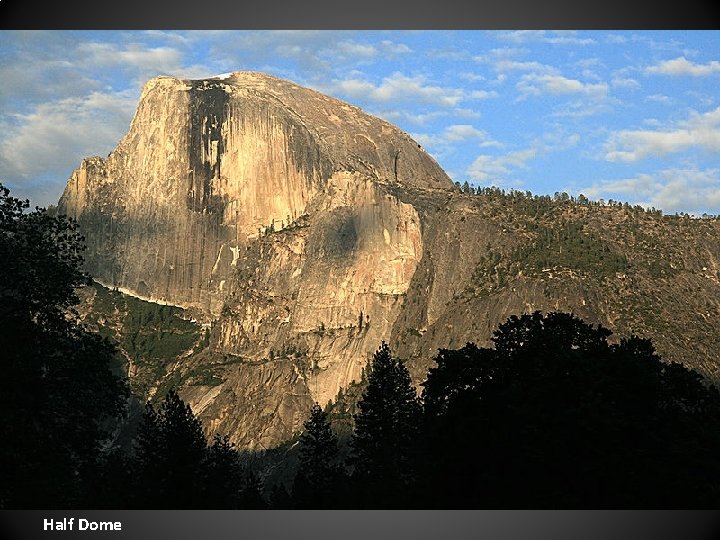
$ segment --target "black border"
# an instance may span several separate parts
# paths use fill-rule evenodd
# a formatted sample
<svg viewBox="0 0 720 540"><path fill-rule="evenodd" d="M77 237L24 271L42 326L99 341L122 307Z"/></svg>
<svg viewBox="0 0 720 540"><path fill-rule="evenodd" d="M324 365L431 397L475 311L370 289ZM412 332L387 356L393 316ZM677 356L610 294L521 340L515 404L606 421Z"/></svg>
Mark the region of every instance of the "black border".
<svg viewBox="0 0 720 540"><path fill-rule="evenodd" d="M664 0L477 0L117 0L113 2L93 0L56 0L41 2L34 0L0 0L0 29L317 29L634 29L720 29L720 11L713 0L685 0L681 2Z"/></svg>
<svg viewBox="0 0 720 540"><path fill-rule="evenodd" d="M688 0L670 3L665 0L596 0L593 4L576 0L353 0L120 0L115 4L93 0L56 0L46 4L28 0L0 0L0 29L55 30L80 29L114 30L147 29L544 29L720 29L719 11L710 0ZM720 532L720 512L712 511L412 511L71 511L0 511L0 538L11 540L59 537L65 539L102 537L144 539L171 538L175 540L206 538L342 540L507 539L598 540L602 539L709 540ZM73 531L43 532L43 520L70 518L123 522L123 531L96 533Z"/></svg>

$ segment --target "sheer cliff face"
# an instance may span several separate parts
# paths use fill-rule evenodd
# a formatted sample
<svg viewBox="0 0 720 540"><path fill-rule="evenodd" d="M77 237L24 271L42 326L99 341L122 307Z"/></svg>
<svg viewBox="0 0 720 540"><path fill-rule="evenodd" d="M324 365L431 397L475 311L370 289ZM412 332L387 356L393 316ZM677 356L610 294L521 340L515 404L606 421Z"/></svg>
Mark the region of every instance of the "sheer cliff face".
<svg viewBox="0 0 720 540"><path fill-rule="evenodd" d="M196 304L217 314L224 299L222 291L238 252L269 229L285 229L303 215L314 198L327 191L332 176L345 171L377 184L399 182L411 186L450 187L448 177L419 146L396 128L349 105L279 79L260 74L240 72L223 79L187 81L163 77L152 80L145 87L129 132L107 159L89 158L74 172L60 202L60 209L80 220L88 231L88 270L102 282L125 288L148 297L184 305Z"/></svg>
<svg viewBox="0 0 720 540"><path fill-rule="evenodd" d="M389 335L423 252L423 222L415 206L391 193L396 188L447 192L454 187L449 178L417 144L397 128L343 102L264 74L238 72L228 77L194 81L160 77L146 84L129 132L107 159L89 158L72 175L60 202L60 210L78 219L87 238L87 269L101 282L146 298L201 310L205 317L214 320L211 349L217 354L232 354L247 361L225 374L223 386L187 390L187 396L209 426L232 433L236 442L264 446L291 435L302 421L312 400L325 403L359 375L375 348ZM254 385L275 414L254 414L238 396ZM295 396L280 414L275 410L290 393ZM269 380L263 378L270 361L277 364Z"/></svg>

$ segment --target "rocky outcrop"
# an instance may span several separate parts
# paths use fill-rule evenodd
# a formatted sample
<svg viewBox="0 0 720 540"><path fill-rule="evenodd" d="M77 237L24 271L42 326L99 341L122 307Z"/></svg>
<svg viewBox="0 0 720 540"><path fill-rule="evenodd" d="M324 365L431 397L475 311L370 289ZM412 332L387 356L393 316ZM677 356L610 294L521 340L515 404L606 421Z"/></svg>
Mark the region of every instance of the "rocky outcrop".
<svg viewBox="0 0 720 540"><path fill-rule="evenodd" d="M72 175L58 207L78 220L87 238L87 270L101 282L150 300L201 310L206 320L215 320L211 349L249 359L224 375L224 387L193 391L191 400L212 428L236 431L235 441L252 445L263 439L246 435L239 425L252 426L254 421L237 422L245 408L236 396L239 380L255 380L257 366L273 362L280 374L289 350L303 359L303 370L289 370L299 378L293 383L305 387L305 402L297 409L304 415L311 400L326 403L360 374L377 345L389 336L418 263L423 258L422 221L415 207L392 194L391 187L447 191L455 188L447 176L420 146L397 128L346 103L267 75L239 71L227 77L193 81L161 77L146 84L128 134L107 158L87 158ZM289 436L298 422L292 420L274 432L275 439ZM237 411L220 415L219 403L237 404ZM266 387L268 396L277 396L274 385Z"/></svg>
<svg viewBox="0 0 720 540"><path fill-rule="evenodd" d="M101 282L145 299L184 307L205 324L202 342L170 361L148 367L144 373L159 373L154 390L177 384L210 433L220 431L244 448L269 448L299 431L313 401L325 404L356 379L383 339L408 363L416 382L422 381L438 347L461 347L467 340L487 345L494 329L510 315L537 310L566 310L625 335L633 332L653 338L661 354L682 361L717 379L720 335L714 322L720 314L719 222L663 219L633 209L578 205L564 201L540 205L521 198L462 194L420 146L397 128L353 106L268 75L240 71L226 77L192 81L161 77L147 83L129 132L107 158L87 158L72 175L60 202L60 210L77 218L87 239L87 269ZM547 267L527 268L521 259L544 229L551 230L559 223L600 250L598 260L564 259ZM603 257L619 257L628 264L624 272L594 272Z"/></svg>
<svg viewBox="0 0 720 540"><path fill-rule="evenodd" d="M223 284L231 272L234 256L266 231L287 228L305 213L313 198L331 188L330 178L344 171L377 184L400 183L407 185L449 187L450 181L434 161L400 130L347 104L271 76L240 71L228 77L196 81L159 77L146 84L128 134L105 160L97 157L85 160L73 174L60 201L60 210L78 219L88 231L87 269L104 282L133 290L146 296L180 304L200 306L217 315L224 299Z"/></svg>

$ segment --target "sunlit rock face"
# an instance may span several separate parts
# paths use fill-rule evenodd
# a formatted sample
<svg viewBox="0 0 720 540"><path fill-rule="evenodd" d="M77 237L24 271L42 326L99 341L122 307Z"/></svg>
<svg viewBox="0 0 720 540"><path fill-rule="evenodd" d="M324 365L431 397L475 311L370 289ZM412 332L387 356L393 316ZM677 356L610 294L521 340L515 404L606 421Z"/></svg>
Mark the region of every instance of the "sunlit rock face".
<svg viewBox="0 0 720 540"><path fill-rule="evenodd" d="M185 394L212 430L229 431L238 443L266 446L293 433L312 400L325 404L359 375L381 340L388 339L423 251L423 217L397 190L451 191L454 184L422 148L399 129L348 104L294 84L260 73L238 72L228 77L193 81L162 77L147 82L129 132L107 158L87 158L71 177L60 202L60 210L78 219L87 238L87 270L101 282L144 298L188 307L214 321L210 348L218 355L225 353L244 359L225 374L222 387L189 388ZM240 379L268 394L262 398L275 413L254 414L241 397ZM258 374L271 360L282 380L258 385ZM296 397L280 413L274 410L289 388Z"/></svg>
<svg viewBox="0 0 720 540"><path fill-rule="evenodd" d="M129 132L107 159L87 158L73 174L60 202L61 210L79 219L88 230L88 269L102 282L129 289L147 297L188 305L198 305L217 314L224 298L221 284L228 276L236 253L269 229L280 230L296 222L318 195L328 195L328 189L342 189L348 198L354 194L330 179L342 172L353 173L356 182L399 183L410 186L448 187L452 183L434 161L400 130L350 105L268 75L240 71L226 78L191 81L162 77L147 82Z"/></svg>

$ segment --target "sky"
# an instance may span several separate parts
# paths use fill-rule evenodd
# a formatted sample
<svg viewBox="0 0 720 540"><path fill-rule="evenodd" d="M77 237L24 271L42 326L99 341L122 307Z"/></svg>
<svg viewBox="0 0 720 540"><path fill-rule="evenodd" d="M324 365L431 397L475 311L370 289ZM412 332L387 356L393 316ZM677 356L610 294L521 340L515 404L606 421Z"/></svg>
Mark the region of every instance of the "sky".
<svg viewBox="0 0 720 540"><path fill-rule="evenodd" d="M242 70L263 71L346 101L398 126L420 143L455 181L552 195L557 192L655 207L667 213L720 214L720 31L0 31L0 182L11 189L11 195L40 206L55 205L71 173L85 157L109 154L127 131L145 81L160 74L192 79Z"/></svg>

